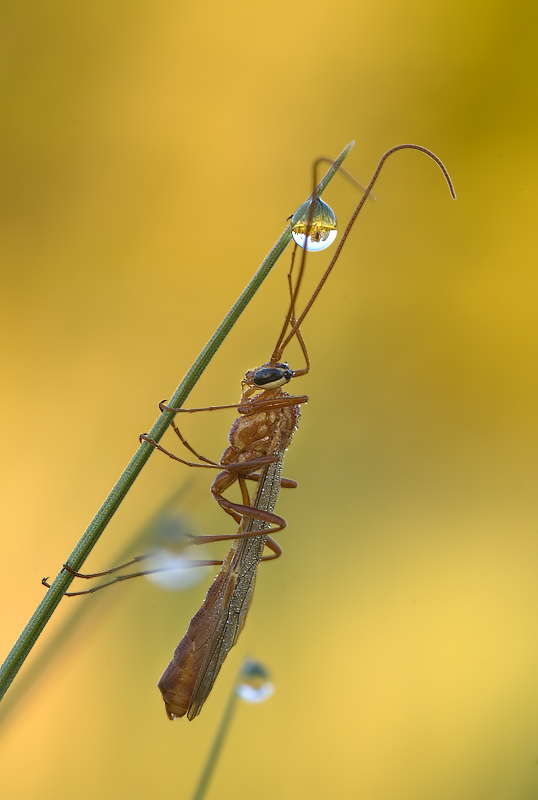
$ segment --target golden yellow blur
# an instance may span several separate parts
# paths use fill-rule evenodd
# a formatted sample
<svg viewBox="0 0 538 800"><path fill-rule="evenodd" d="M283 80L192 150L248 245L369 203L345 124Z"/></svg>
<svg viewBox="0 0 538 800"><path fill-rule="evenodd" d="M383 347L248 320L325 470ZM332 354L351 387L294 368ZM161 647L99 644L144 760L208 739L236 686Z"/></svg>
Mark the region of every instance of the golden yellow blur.
<svg viewBox="0 0 538 800"><path fill-rule="evenodd" d="M431 148L446 163L459 198L454 203L436 164L418 152L401 151L390 158L330 280L303 327L313 369L291 389L310 398L284 468L300 487L285 491L276 510L288 519L280 561L262 566L247 625L199 719L168 722L156 683L208 587L212 575L185 593L167 592L143 579L116 586L105 596L63 600L11 689L12 693L80 602L95 606L1 728L1 796L18 800L190 797L244 654L266 662L276 691L264 705L240 704L207 798L411 800L530 800L538 795L538 275L536 260L537 6L528 2L369 2L165 2L10 4L2 12L1 194L2 451L1 661L7 654L43 595L42 576L55 576L156 417L158 402L169 396L310 190L312 161L357 141L344 166L366 183L385 149L406 141ZM85 566L92 571L104 567L177 487L191 480L182 508L206 534L234 530L209 495L210 473L184 468L155 453ZM191 406L237 402L244 373L269 358L286 308L286 253L224 344L188 401ZM183 432L198 450L215 459L223 452L233 411L186 419ZM324 196L343 228L358 198L356 190L337 176ZM331 250L309 257L310 287L329 259ZM298 347L289 348L290 362L303 366ZM162 443L178 449L170 433Z"/></svg>

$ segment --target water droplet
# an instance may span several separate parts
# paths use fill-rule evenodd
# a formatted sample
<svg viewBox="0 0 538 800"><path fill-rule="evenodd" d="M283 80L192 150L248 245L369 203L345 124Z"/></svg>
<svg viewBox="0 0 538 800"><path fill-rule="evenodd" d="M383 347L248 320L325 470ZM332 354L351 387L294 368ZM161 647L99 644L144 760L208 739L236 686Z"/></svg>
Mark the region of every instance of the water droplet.
<svg viewBox="0 0 538 800"><path fill-rule="evenodd" d="M246 659L243 663L240 674L239 682L236 687L236 693L244 700L251 703L256 703L263 702L271 696L274 690L273 684L269 680L269 672L262 663L252 659Z"/></svg>
<svg viewBox="0 0 538 800"><path fill-rule="evenodd" d="M189 563L192 558L197 560L211 558L210 553L207 546L189 547L191 532L194 526L182 513L167 512L161 516L152 533L155 544L154 554L148 565L148 569L158 569L163 571L148 574L146 578L161 588L172 591L177 591L187 589L204 579L207 575L207 567L190 567Z"/></svg>
<svg viewBox="0 0 538 800"><path fill-rule="evenodd" d="M306 250L311 251L319 251L325 249L335 240L337 233L337 223L334 211L318 196L315 201L315 205ZM294 241L301 247L305 248L306 233L311 205L311 201L307 200L294 214L291 221L291 230Z"/></svg>
<svg viewBox="0 0 538 800"><path fill-rule="evenodd" d="M148 568L164 570L148 574L147 579L161 588L172 591L184 590L196 584L207 577L207 568L202 566L190 567L189 564L191 557L173 552L165 548L156 551ZM208 558L208 549L201 546L196 549L195 558L199 559Z"/></svg>

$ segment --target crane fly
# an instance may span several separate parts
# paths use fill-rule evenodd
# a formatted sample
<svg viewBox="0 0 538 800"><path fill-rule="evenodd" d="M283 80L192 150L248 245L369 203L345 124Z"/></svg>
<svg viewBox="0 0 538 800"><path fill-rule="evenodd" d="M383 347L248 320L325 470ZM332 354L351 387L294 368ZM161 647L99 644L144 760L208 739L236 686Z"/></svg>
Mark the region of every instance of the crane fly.
<svg viewBox="0 0 538 800"><path fill-rule="evenodd" d="M191 720L198 715L211 691L225 658L242 631L251 602L259 563L279 557L282 551L272 536L286 527L286 521L274 512L280 488L295 487L296 482L282 477L283 458L299 422L301 405L309 401L306 395L291 396L282 390L292 379L308 374L310 366L309 356L300 328L335 264L352 227L372 189L387 158L395 152L404 149L414 149L426 154L438 164L455 199L452 182L442 162L430 151L418 145L402 144L390 149L382 156L367 187L360 187L363 193L328 267L300 314L296 313L297 298L305 269L307 251L324 249L336 237L336 220L331 210L316 194L316 170L320 159L314 163L314 189L309 200L291 218L292 234L296 243L288 276L289 304L284 323L271 358L257 369L249 371L242 382L242 395L239 404L192 409L171 408L161 402L160 410L176 413L188 413L236 408L239 413L230 430L229 445L218 463L198 454L184 438L175 423L170 422L181 442L198 460L194 462L179 458L143 433L141 438L174 460L192 467L220 470L211 487L212 495L223 510L234 519L239 528L235 534L212 536L189 536L189 545L231 540L231 547L224 561L190 561L191 566L220 564L221 568L158 684L163 696L167 715L171 720L185 715ZM285 349L294 338L299 343L306 366L294 371L282 360ZM240 486L242 504L233 502L222 494L236 483ZM295 280L292 273L298 244L304 248ZM247 486L247 480L258 482L257 490L252 501ZM263 554L266 547L272 552L269 556Z"/></svg>

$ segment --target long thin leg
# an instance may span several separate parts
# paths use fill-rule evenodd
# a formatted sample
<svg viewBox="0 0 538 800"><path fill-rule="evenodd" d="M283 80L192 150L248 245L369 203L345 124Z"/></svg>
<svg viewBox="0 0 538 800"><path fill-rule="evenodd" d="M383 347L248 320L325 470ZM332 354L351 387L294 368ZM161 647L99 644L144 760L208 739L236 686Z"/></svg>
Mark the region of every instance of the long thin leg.
<svg viewBox="0 0 538 800"><path fill-rule="evenodd" d="M113 584L121 582L129 579L162 572L171 571L179 569L207 566L220 566L224 563L223 560L191 560L185 562L181 568L173 567L165 567L148 570L117 577L110 581L87 590L76 592L66 592L65 596L70 597L93 593ZM51 587L46 578L42 578L42 585L49 589ZM80 577L89 577L84 575L80 575Z"/></svg>
<svg viewBox="0 0 538 800"><path fill-rule="evenodd" d="M156 553L152 552L153 553L143 554L136 557L131 560L113 568L96 573L90 574L76 572L70 567L68 563L63 563L63 569L64 569L75 577L87 579L91 579L111 574L127 567L156 555Z"/></svg>
<svg viewBox="0 0 538 800"><path fill-rule="evenodd" d="M298 483L292 479L282 478L280 484L281 488L297 488ZM252 480L258 482L259 482L262 477L260 473L254 473L244 477L248 480Z"/></svg>
<svg viewBox="0 0 538 800"><path fill-rule="evenodd" d="M174 460L189 466L200 468L210 468L222 470L232 473L246 471L264 466L277 460L278 456L262 456L256 459L239 463L233 463L224 465L216 464L201 464L190 462L180 458L163 447L144 433L139 436L140 441L145 441L160 451Z"/></svg>
<svg viewBox="0 0 538 800"><path fill-rule="evenodd" d="M262 562L272 560L274 560L282 555L283 551L279 544L268 535L265 546L273 552L273 555L268 556L264 556L259 560Z"/></svg>
<svg viewBox="0 0 538 800"><path fill-rule="evenodd" d="M308 402L308 396L290 396L288 397L257 400L256 398L252 399L247 399L237 404L189 409L169 407L162 402L158 406L163 411L178 413L184 412L189 413L218 410L223 409L237 409L242 413L253 413L256 411L277 408L281 408Z"/></svg>
<svg viewBox="0 0 538 800"><path fill-rule="evenodd" d="M290 324L292 331L296 324L295 307L296 292L293 286L293 272L297 250L297 244L293 250L290 268L287 276L288 282L288 286L290 297ZM294 370L294 377L302 376L308 373L310 368L310 362L308 352L303 338L299 328L296 328L295 334L301 348L305 361L305 367L301 370Z"/></svg>
<svg viewBox="0 0 538 800"><path fill-rule="evenodd" d="M216 462L203 456L196 451L194 449L186 440L181 433L173 420L171 422L171 426L182 443L192 454L200 460L205 462L216 466L217 462Z"/></svg>
<svg viewBox="0 0 538 800"><path fill-rule="evenodd" d="M177 413L192 413L204 411L224 410L229 409L234 409L238 408L240 404L231 404L219 406L214 406L195 408L176 408L168 406L162 401L159 405L160 410L164 412L164 411Z"/></svg>
<svg viewBox="0 0 538 800"><path fill-rule="evenodd" d="M295 332L304 357L306 366L303 370L294 370L294 378L308 373L310 368L310 362L308 352L303 337L298 327ZM294 252L291 265L288 275L288 279L291 302L294 302L294 296L292 280L292 274L295 257L295 250ZM290 318L290 323L292 328L296 325L295 311L295 305Z"/></svg>
<svg viewBox="0 0 538 800"><path fill-rule="evenodd" d="M274 398L261 401L254 400L247 400L238 406L239 413L245 414L254 413L258 411L272 410L297 405L308 402L308 396L305 395L301 396L291 396L278 398ZM293 374L305 374L300 371Z"/></svg>
<svg viewBox="0 0 538 800"><path fill-rule="evenodd" d="M153 439L143 432L139 437L140 442L145 441L171 458L185 465L197 468L222 469L221 465L213 463L200 463L190 462L180 458L164 448Z"/></svg>
<svg viewBox="0 0 538 800"><path fill-rule="evenodd" d="M284 518L267 511L250 506L245 506L234 503L228 500L221 495L214 493L215 499L223 509L232 515L236 514L242 518L250 518L259 521L266 522L276 527L269 529L268 533L273 534L285 528L287 524ZM207 542L231 540L241 538L247 538L254 535L260 535L260 531L244 532L227 535L223 535L216 537L208 537L202 536L196 537L196 543L202 543L201 539Z"/></svg>
<svg viewBox="0 0 538 800"><path fill-rule="evenodd" d="M239 474L235 476L231 476L227 471L222 471L217 477L213 483L211 489L213 496L221 506L225 512L232 516L237 525L241 524L243 520L243 515L239 511L235 510L235 503L225 507L220 504L219 499L222 495L222 492L229 488L236 480L239 484L243 502L243 507L251 507L251 503L244 475Z"/></svg>
<svg viewBox="0 0 538 800"><path fill-rule="evenodd" d="M242 496L243 504L250 507L251 505L250 497L248 491L244 475L238 474L238 480Z"/></svg>

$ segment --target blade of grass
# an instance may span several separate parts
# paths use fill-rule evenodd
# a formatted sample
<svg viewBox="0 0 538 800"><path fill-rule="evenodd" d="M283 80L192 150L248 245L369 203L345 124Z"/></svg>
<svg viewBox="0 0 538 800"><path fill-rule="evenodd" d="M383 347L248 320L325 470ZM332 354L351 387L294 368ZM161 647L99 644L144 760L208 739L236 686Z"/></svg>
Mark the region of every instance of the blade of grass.
<svg viewBox="0 0 538 800"><path fill-rule="evenodd" d="M181 407L229 332L271 270L291 239L290 229L288 225L248 285L195 361L174 393L169 402L175 408ZM5 694L73 579L71 574L62 569L52 584L0 669L0 700ZM152 453L154 448L144 441L135 454L67 560L74 571L80 571L83 564ZM317 190L320 195L335 174L353 146L353 141L342 152L320 182ZM148 435L156 441L160 440L174 416L172 412L162 412Z"/></svg>

